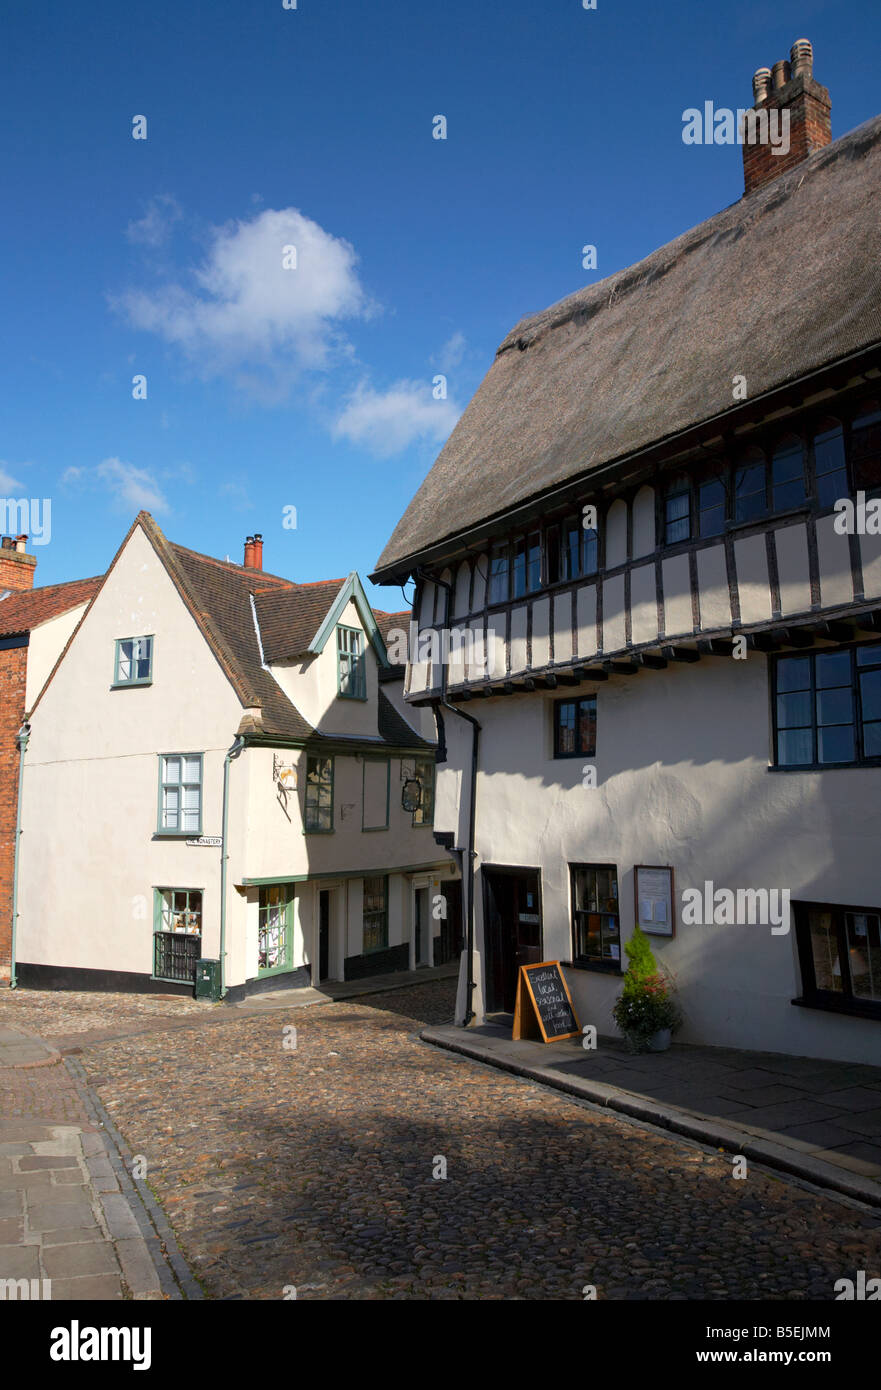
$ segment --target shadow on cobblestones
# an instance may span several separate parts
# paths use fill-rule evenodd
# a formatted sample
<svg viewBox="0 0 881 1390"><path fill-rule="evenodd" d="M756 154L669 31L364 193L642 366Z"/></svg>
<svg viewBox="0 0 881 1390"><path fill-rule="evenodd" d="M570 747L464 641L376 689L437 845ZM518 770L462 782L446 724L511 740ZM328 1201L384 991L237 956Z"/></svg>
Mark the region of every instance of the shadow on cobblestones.
<svg viewBox="0 0 881 1390"><path fill-rule="evenodd" d="M730 1160L578 1106L567 1098L420 1043L418 1025L450 1015L451 985L441 982L381 997L231 1020L222 1028L190 1027L92 1045L84 1062L133 1151L147 1158L147 1174L210 1298L276 1298L295 1286L298 1298L386 1298L581 1299L585 1285L595 1285L600 1298L829 1299L836 1279L859 1267L877 1275L881 1261L881 1219L755 1170L744 1182L732 1179ZM284 1027L295 1023L297 1050L284 1049Z"/></svg>

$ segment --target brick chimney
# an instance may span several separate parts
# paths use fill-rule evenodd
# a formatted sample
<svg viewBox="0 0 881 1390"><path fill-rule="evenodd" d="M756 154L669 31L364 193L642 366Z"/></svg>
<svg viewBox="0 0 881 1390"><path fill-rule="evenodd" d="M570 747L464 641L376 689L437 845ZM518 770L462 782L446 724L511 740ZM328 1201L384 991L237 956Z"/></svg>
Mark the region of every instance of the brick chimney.
<svg viewBox="0 0 881 1390"><path fill-rule="evenodd" d="M263 569L262 560L263 543L261 532L254 535L246 537L244 552L244 567L259 570Z"/></svg>
<svg viewBox="0 0 881 1390"><path fill-rule="evenodd" d="M759 68L753 78L754 105L746 114L742 139L745 193L748 194L801 163L815 151L831 142L830 100L828 90L813 79L813 45L806 39L798 39L792 47L789 61L782 60L774 64L773 69ZM788 150L786 131L788 119Z"/></svg>
<svg viewBox="0 0 881 1390"><path fill-rule="evenodd" d="M10 590L22 591L33 589L34 573L37 561L35 556L26 553L28 535L20 535L16 537L4 536L0 540L0 593Z"/></svg>

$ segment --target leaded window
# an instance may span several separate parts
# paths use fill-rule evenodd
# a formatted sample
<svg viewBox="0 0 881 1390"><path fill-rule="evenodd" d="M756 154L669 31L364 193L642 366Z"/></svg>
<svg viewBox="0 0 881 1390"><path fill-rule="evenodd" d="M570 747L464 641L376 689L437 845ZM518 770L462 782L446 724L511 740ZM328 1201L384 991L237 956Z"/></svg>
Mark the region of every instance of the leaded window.
<svg viewBox="0 0 881 1390"><path fill-rule="evenodd" d="M328 832L333 830L333 809L334 765L332 757L313 756L309 755L307 759L304 812L304 829L310 832Z"/></svg>

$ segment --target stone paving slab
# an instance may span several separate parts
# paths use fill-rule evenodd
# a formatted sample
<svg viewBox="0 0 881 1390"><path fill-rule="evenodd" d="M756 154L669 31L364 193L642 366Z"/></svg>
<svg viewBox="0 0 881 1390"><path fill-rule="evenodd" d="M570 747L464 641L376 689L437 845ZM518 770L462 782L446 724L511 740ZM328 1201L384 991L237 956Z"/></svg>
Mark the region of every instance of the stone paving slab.
<svg viewBox="0 0 881 1390"><path fill-rule="evenodd" d="M7 1101L0 1124L0 1279L40 1279L41 1297L90 1300L149 1299L182 1295L169 1270L164 1292L156 1265L165 1263L154 1231L152 1253L133 1213L131 1202L141 1205L132 1185L129 1196L124 1195L112 1164L112 1145L88 1111L88 1095L80 1094L56 1050L31 1037L25 1050L19 1043L22 1034L5 1027L0 1034L0 1099ZM58 1125L45 1117L61 1112L73 1122Z"/></svg>
<svg viewBox="0 0 881 1390"><path fill-rule="evenodd" d="M585 1052L579 1038L550 1044L512 1039L510 1029L496 1023L466 1029L450 1025L425 1028L420 1035L424 1041L536 1080L610 1108L753 1157L765 1156L761 1160L881 1207L881 1107L870 1108L875 1085L881 1087L881 1067L713 1048L717 1061L708 1060L708 1049L676 1045L663 1054L628 1054L620 1039L600 1038L596 1052Z"/></svg>

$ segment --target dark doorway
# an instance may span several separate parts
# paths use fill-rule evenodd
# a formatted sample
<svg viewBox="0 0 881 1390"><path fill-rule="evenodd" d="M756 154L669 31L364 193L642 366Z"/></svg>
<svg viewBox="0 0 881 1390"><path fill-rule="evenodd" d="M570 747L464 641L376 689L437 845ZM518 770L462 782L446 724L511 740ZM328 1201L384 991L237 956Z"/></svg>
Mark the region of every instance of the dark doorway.
<svg viewBox="0 0 881 1390"><path fill-rule="evenodd" d="M322 889L319 893L319 982L327 980L329 974L330 920L330 892Z"/></svg>
<svg viewBox="0 0 881 1390"><path fill-rule="evenodd" d="M462 915L462 886L460 880L445 880L441 882L440 889L446 904L446 917L440 920L440 934L435 938L434 955L434 965L442 965L454 960L460 955L463 948Z"/></svg>
<svg viewBox="0 0 881 1390"><path fill-rule="evenodd" d="M488 1013L502 1012L513 1013L519 967L542 961L542 941L540 875L538 870L483 868L484 889L486 969L486 1009Z"/></svg>

